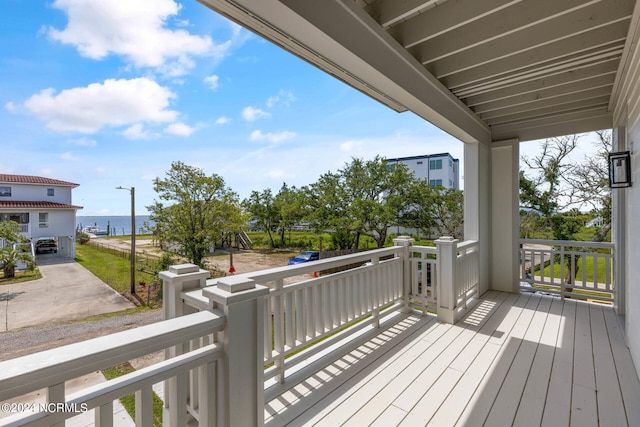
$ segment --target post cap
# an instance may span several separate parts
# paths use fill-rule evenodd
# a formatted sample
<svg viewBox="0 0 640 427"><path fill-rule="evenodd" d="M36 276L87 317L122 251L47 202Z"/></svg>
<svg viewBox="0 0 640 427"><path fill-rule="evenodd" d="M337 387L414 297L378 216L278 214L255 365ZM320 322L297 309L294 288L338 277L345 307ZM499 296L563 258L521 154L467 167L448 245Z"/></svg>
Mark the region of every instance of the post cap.
<svg viewBox="0 0 640 427"><path fill-rule="evenodd" d="M191 264L177 264L179 265L174 265L169 267L169 272L178 275L193 273L196 273L200 271L199 267L197 265Z"/></svg>
<svg viewBox="0 0 640 427"><path fill-rule="evenodd" d="M218 288L222 290L230 293L234 293L243 291L255 288L255 281L252 279L240 276L229 276L217 279L217 284Z"/></svg>

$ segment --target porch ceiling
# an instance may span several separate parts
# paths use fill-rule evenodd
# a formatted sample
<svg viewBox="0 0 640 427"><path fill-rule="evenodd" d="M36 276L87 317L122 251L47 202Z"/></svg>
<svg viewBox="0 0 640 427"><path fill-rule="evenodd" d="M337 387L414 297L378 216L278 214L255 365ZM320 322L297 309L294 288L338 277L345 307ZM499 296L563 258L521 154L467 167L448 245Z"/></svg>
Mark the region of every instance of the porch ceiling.
<svg viewBox="0 0 640 427"><path fill-rule="evenodd" d="M487 142L513 138L527 140L612 127L612 110L625 66L626 53L635 29L634 0L259 0L199 0L204 4L301 57L397 111L410 110L462 140Z"/></svg>

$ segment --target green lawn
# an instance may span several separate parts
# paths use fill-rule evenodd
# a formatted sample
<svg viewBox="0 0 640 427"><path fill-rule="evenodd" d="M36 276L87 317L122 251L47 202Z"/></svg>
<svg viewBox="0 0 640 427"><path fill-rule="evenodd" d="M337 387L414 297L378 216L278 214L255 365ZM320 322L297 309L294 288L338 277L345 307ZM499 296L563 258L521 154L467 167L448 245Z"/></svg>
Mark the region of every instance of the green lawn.
<svg viewBox="0 0 640 427"><path fill-rule="evenodd" d="M119 293L127 293L130 289L130 259L93 248L86 245L77 245L76 250L76 261L95 275ZM136 291L146 302L146 288L139 286L141 280L150 285L154 279L153 275L137 270L135 274Z"/></svg>
<svg viewBox="0 0 640 427"><path fill-rule="evenodd" d="M576 258L579 265L575 280L580 281L582 280L583 268L586 268L586 282L594 282L594 258L590 256L588 257ZM597 269L598 273L597 278L598 283L604 283L606 279L605 267L607 260L601 257L598 258ZM554 266L554 277L559 279L561 276L561 265L557 260ZM544 270L545 277L551 277L551 266L547 266ZM609 272L611 273L613 267L609 264ZM565 276L568 268L565 263ZM536 275L539 275L539 270L536 270ZM586 259L586 266L582 264Z"/></svg>

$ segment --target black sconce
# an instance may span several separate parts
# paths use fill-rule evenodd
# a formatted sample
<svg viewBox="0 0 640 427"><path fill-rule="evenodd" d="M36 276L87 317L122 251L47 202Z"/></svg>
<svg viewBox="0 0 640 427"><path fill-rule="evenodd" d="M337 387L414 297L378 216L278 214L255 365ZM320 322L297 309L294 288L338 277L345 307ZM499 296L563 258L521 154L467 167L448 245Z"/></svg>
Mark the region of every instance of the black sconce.
<svg viewBox="0 0 640 427"><path fill-rule="evenodd" d="M631 186L631 175L630 154L629 150L624 152L610 153L608 157L609 171L609 188L622 188Z"/></svg>

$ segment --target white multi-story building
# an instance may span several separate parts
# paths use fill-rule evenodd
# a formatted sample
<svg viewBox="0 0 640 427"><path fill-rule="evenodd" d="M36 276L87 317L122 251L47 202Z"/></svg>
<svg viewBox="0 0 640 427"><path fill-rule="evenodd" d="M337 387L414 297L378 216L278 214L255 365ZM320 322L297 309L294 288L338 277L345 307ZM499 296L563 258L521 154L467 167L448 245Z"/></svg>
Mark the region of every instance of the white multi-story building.
<svg viewBox="0 0 640 427"><path fill-rule="evenodd" d="M427 180L433 186L441 186L448 188L459 189L459 160L454 158L448 153L435 154L387 159L387 164L396 164L401 163L407 166L410 171L413 172L416 178Z"/></svg>
<svg viewBox="0 0 640 427"><path fill-rule="evenodd" d="M55 237L58 242L58 252L70 257L75 257L75 243L76 211L83 208L72 204L72 189L79 186L78 184L44 177L4 174L0 174L0 221L16 221L20 226L21 232L33 242L40 237Z"/></svg>

